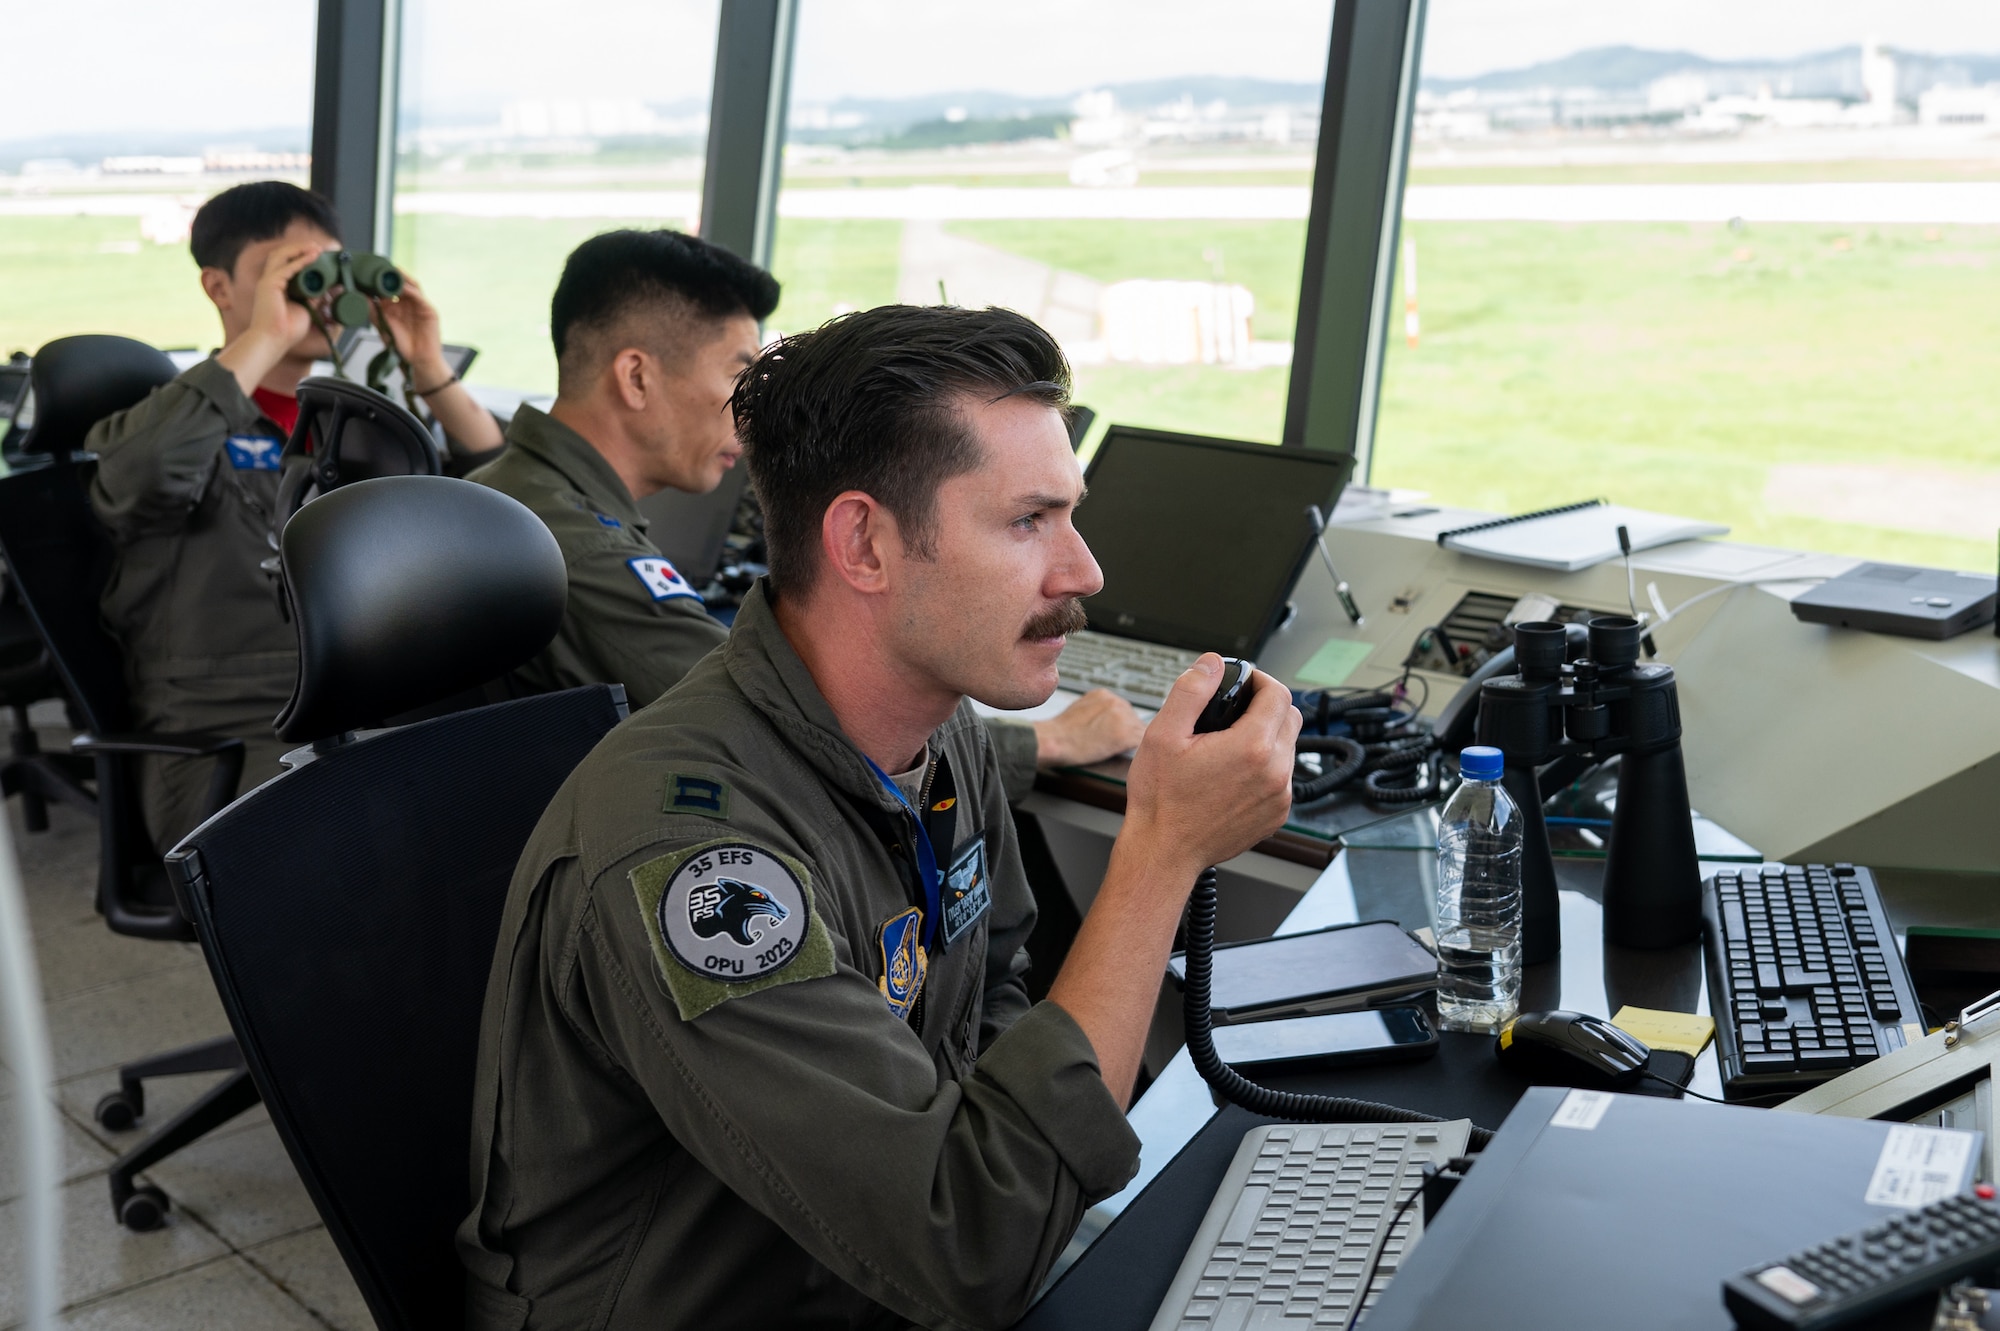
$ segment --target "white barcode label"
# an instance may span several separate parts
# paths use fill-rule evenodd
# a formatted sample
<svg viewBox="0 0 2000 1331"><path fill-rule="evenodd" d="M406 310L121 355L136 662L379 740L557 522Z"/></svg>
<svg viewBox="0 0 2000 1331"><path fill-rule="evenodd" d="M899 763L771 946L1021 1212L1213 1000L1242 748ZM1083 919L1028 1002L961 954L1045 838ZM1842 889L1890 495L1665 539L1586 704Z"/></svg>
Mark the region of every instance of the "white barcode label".
<svg viewBox="0 0 2000 1331"><path fill-rule="evenodd" d="M1613 1097L1610 1093L1573 1088L1566 1096L1550 1120L1552 1126L1588 1131L1595 1129L1612 1103Z"/></svg>
<svg viewBox="0 0 2000 1331"><path fill-rule="evenodd" d="M1864 1197L1866 1204L1917 1208L1959 1192L1977 1139L1973 1133L1911 1125L1892 1126L1881 1150Z"/></svg>

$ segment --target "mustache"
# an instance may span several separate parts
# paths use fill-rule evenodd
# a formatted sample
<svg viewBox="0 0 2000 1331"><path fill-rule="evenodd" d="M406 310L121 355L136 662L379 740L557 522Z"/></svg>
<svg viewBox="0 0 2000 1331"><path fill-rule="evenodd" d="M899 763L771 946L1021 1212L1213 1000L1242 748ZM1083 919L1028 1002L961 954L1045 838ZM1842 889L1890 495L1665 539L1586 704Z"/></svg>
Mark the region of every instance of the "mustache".
<svg viewBox="0 0 2000 1331"><path fill-rule="evenodd" d="M1039 613L1029 621L1022 633L1023 639L1043 639L1071 634L1087 628L1087 617L1078 598L1068 598Z"/></svg>

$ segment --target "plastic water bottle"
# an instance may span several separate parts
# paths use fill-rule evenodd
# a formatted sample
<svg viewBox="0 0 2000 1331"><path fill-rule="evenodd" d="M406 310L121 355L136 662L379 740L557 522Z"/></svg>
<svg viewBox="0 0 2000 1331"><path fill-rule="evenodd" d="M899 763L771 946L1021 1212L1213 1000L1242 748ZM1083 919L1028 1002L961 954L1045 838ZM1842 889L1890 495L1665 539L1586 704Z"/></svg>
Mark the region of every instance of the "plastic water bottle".
<svg viewBox="0 0 2000 1331"><path fill-rule="evenodd" d="M1438 877L1435 930L1439 959L1438 1009L1441 1027L1449 1030L1491 1033L1518 1013L1521 981L1522 890L1521 877L1523 830L1520 809L1500 785L1504 757L1498 748L1477 746L1463 749L1460 761L1461 782L1442 812L1438 841Z"/></svg>

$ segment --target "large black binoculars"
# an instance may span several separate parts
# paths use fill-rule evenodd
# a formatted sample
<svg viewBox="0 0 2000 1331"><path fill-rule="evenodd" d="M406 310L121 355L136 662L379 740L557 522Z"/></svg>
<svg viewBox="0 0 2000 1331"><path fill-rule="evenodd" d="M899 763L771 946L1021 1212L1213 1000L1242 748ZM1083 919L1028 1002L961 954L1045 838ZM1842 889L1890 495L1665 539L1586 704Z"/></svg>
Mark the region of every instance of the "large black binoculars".
<svg viewBox="0 0 2000 1331"><path fill-rule="evenodd" d="M1515 626L1515 674L1494 675L1482 684L1477 727L1478 743L1499 748L1505 757L1503 784L1523 812L1523 963L1551 960L1560 949L1560 914L1538 769L1567 753L1620 761L1603 888L1604 937L1611 944L1654 949L1694 941L1700 934L1700 880L1680 738L1682 732L1674 672L1669 665L1639 662L1642 627L1633 617L1595 617L1581 636L1563 624L1535 621Z"/></svg>
<svg viewBox="0 0 2000 1331"><path fill-rule="evenodd" d="M388 258L370 253L353 253L343 250L324 252L290 279L286 293L294 300L307 304L336 288L342 289L331 310L332 319L346 327L365 327L370 321L370 299L398 299L404 288L404 277Z"/></svg>

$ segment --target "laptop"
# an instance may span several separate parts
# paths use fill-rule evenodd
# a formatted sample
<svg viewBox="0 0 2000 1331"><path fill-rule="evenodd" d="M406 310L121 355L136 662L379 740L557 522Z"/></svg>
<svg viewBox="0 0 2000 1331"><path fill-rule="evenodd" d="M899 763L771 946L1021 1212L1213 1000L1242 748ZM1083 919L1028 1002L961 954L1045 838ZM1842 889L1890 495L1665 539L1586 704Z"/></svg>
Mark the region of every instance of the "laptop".
<svg viewBox="0 0 2000 1331"><path fill-rule="evenodd" d="M1546 1331L1550 1328L1617 1327L1624 1331L1728 1331L1734 1321L1722 1302L1722 1282L1745 1269L1885 1220L1972 1185L1981 1134L1866 1120L1819 1117L1607 1092L1536 1088L1527 1092L1438 1212L1367 1318L1368 1331L1412 1331L1440 1327L1478 1327L1485 1331Z"/></svg>
<svg viewBox="0 0 2000 1331"><path fill-rule="evenodd" d="M1203 651L1254 659L1285 617L1288 599L1310 550L1314 534L1305 511L1312 503L1330 514L1353 467L1353 456L1115 425L1107 430L1085 474L1089 494L1074 519L1104 574L1104 590L1083 602L1090 628L1071 636L1058 663L1063 688L1079 691L1108 687L1137 705L1157 709L1179 674Z"/></svg>
<svg viewBox="0 0 2000 1331"><path fill-rule="evenodd" d="M747 482L747 468L741 460L725 474L715 491L697 495L667 487L637 502L648 523L647 536L688 583L698 590L707 586L720 567L731 527Z"/></svg>

